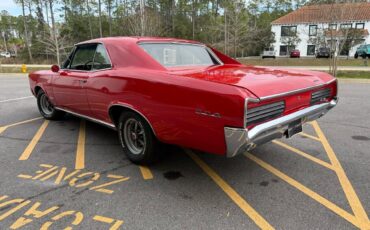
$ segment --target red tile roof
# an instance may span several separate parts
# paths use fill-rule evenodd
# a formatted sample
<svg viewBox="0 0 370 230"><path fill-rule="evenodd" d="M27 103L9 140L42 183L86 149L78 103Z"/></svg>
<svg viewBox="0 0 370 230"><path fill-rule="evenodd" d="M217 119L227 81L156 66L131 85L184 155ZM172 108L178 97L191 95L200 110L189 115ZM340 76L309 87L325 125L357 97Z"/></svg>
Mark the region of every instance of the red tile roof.
<svg viewBox="0 0 370 230"><path fill-rule="evenodd" d="M353 3L331 4L325 4L305 6L284 16L279 18L272 22L272 24L288 24L311 23L329 23L334 22L357 21L370 21L370 2L365 2L361 3Z"/></svg>

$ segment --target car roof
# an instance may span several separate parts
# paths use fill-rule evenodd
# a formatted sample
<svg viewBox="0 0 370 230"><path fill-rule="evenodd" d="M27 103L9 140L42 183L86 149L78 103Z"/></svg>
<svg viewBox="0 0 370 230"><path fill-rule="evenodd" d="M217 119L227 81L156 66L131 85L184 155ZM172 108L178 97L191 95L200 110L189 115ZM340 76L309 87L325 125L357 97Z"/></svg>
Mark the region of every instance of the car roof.
<svg viewBox="0 0 370 230"><path fill-rule="evenodd" d="M105 43L103 44L110 43L131 43L150 42L175 42L182 43L199 44L203 44L197 41L182 39L175 38L159 37L150 37L130 36L118 36L116 37L110 37L98 38L85 41L78 43L77 44L77 45L91 43Z"/></svg>
<svg viewBox="0 0 370 230"><path fill-rule="evenodd" d="M142 42L165 43L185 43L192 44L203 45L202 43L195 41L173 38L151 37L106 37L104 38L98 38L81 42L76 44L77 45L101 43L105 46L113 66L118 68L123 67L130 67L145 68L155 70L166 70L166 68L159 63L139 46L138 43Z"/></svg>

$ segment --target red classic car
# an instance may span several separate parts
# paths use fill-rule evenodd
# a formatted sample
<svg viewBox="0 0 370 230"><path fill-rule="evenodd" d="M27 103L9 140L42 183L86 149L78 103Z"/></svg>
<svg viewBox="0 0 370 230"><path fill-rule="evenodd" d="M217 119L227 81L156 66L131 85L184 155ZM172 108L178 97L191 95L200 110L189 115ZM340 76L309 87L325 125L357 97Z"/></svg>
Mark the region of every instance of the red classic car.
<svg viewBox="0 0 370 230"><path fill-rule="evenodd" d="M212 153L232 157L276 138L289 137L301 131L303 123L314 120L322 116L337 104L337 81L330 74L310 71L274 69L261 67L246 66L210 47L199 42L168 38L134 37L114 37L86 41L75 45L74 49L62 66L52 66L51 71L36 71L29 75L31 91L36 96L40 113L47 119L59 119L66 112L116 129L124 151L130 160L136 163L147 164L157 160L159 143L168 143Z"/></svg>

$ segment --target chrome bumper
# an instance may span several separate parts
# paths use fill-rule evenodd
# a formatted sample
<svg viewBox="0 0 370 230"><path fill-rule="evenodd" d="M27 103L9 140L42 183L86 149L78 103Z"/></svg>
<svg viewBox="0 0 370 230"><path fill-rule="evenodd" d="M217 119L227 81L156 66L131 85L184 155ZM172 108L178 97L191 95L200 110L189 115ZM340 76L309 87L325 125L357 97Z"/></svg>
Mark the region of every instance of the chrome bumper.
<svg viewBox="0 0 370 230"><path fill-rule="evenodd" d="M287 132L289 128L289 124L301 119L301 124L318 119L325 114L331 109L336 106L338 99L336 98L329 102L312 106L298 111L288 115L278 118L256 126L251 129L225 127L224 130L227 150L226 153L227 157L233 157L239 154L252 149L259 145L263 144L272 140L283 137Z"/></svg>

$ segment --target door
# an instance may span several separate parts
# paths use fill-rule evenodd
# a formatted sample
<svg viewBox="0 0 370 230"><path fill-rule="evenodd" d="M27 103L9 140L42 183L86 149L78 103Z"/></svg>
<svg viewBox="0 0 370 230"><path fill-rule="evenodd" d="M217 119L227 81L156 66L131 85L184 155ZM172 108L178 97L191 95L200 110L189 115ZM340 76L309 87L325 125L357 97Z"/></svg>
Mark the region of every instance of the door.
<svg viewBox="0 0 370 230"><path fill-rule="evenodd" d="M88 100L86 94L86 87L90 73L92 69L95 52L97 44L85 44L81 45L78 45L68 59L64 64L58 74L53 80L53 91L57 106L83 115L90 116L90 110Z"/></svg>

